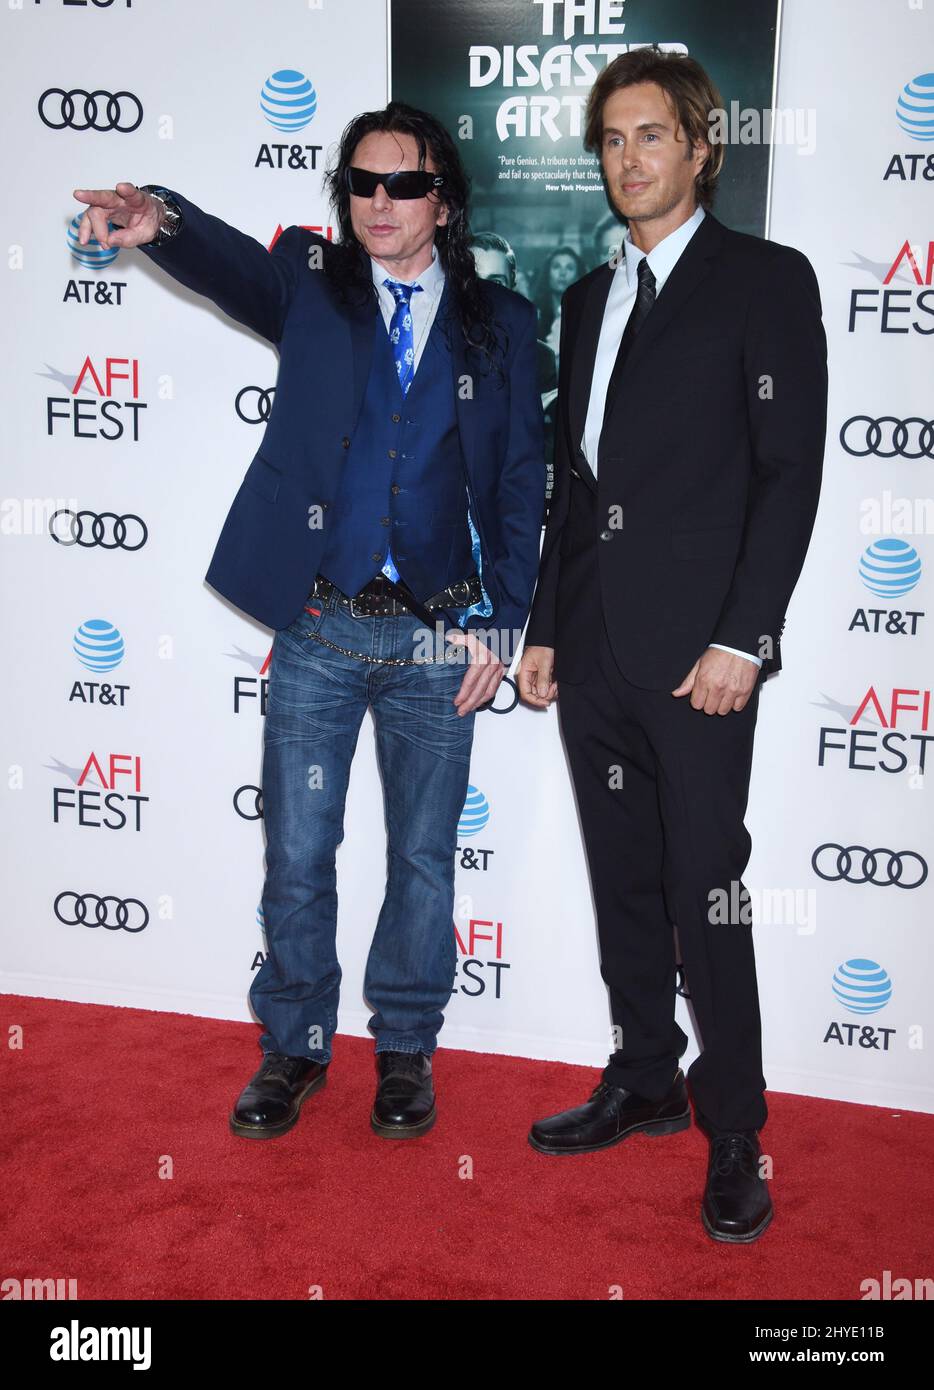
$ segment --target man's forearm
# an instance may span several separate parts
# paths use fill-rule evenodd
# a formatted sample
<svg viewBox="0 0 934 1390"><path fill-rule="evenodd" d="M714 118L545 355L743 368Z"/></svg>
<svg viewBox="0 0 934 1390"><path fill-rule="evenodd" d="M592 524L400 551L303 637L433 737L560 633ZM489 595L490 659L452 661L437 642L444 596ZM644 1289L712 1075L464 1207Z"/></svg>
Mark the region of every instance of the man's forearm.
<svg viewBox="0 0 934 1390"><path fill-rule="evenodd" d="M154 241L138 248L175 280L211 300L228 315L273 343L278 343L303 262L303 247L311 235L295 225L282 233L271 253L253 238L203 210L175 190L168 190L180 208L183 224L175 236L158 244Z"/></svg>

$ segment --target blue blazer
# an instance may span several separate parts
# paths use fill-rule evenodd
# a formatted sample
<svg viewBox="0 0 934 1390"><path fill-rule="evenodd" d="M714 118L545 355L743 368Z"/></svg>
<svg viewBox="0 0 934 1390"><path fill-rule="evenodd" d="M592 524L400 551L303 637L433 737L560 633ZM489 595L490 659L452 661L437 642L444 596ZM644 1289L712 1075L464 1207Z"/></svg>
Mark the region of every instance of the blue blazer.
<svg viewBox="0 0 934 1390"><path fill-rule="evenodd" d="M358 310L342 302L321 265L333 248L324 236L289 225L269 253L258 241L204 211L175 190L170 190L184 217L177 235L162 244L140 247L155 264L277 347L280 359L274 401L261 444L248 467L228 513L206 575L207 582L239 608L273 629L285 628L300 614L325 548L326 526L308 524L336 499L344 460L356 426L369 373L377 300ZM511 657L527 617L538 570L545 487L542 408L537 381L537 337L535 308L518 294L494 283L481 282L505 345L501 376L484 374L468 361L459 327L454 330L451 361L458 422L472 516L480 538L483 581L494 608L491 617L469 617L467 629L498 629Z"/></svg>

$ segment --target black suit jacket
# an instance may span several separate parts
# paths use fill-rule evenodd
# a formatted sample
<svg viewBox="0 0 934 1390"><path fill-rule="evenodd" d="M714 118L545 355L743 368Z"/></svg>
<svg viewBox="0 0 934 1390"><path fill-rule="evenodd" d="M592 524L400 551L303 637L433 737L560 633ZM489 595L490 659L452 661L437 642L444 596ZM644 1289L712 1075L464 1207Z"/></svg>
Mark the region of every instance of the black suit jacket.
<svg viewBox="0 0 934 1390"><path fill-rule="evenodd" d="M626 679L645 689L674 689L712 642L764 656L760 679L781 667L780 640L787 606L805 559L818 504L826 426L827 356L818 284L809 260L796 249L728 229L708 212L685 248L634 341L624 371L608 395L595 479L580 449L602 316L614 271L603 264L567 289L562 301L554 489L526 643L555 647L555 678L575 682L587 679L604 615L614 655Z"/></svg>

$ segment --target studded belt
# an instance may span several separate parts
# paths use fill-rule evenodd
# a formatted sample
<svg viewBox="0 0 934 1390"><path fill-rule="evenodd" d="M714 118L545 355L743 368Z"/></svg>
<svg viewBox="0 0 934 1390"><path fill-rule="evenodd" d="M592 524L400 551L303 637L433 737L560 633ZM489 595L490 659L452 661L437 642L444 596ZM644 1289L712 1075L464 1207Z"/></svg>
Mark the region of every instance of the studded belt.
<svg viewBox="0 0 934 1390"><path fill-rule="evenodd" d="M474 574L431 597L422 605L397 584L381 576L374 577L357 595L349 597L319 573L307 598L326 600L333 594L337 602L354 616L392 616L412 611L423 620L432 618L430 610L448 607L463 607L482 601L482 587L479 575ZM341 647L319 633L309 632L308 637L340 653L368 663L399 666L447 663L457 659L458 648L447 648L439 656L418 658L379 657Z"/></svg>
<svg viewBox="0 0 934 1390"><path fill-rule="evenodd" d="M338 603L347 609L353 617L390 616L414 612L418 615L419 607L429 610L468 606L482 602L483 596L480 576L475 573L465 580L457 582L429 598L421 606L412 595L407 603L401 595L406 592L384 576L376 576L353 597L346 595L324 576L318 575L308 597L326 600L334 593Z"/></svg>

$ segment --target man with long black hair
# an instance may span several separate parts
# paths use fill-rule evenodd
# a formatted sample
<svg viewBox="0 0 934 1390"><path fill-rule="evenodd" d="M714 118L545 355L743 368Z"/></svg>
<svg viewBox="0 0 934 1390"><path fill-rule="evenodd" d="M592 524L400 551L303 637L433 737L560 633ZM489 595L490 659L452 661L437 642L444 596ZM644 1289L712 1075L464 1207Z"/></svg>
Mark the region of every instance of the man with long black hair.
<svg viewBox="0 0 934 1390"><path fill-rule="evenodd" d="M468 181L452 138L431 115L395 101L349 122L327 179L340 233L337 244L293 224L271 251L169 188L119 183L115 190L74 190L88 206L78 236L108 246L139 246L162 269L274 344L281 353L275 399L263 441L230 508L206 576L211 585L242 610L274 629L261 782L267 843L263 906L268 953L249 994L263 1031L263 1062L233 1107L230 1128L243 1138L276 1138L297 1122L303 1100L325 1083L336 1022L341 972L336 953L336 849L342 838L345 794L360 724L368 706L373 710L388 832L388 884L367 960L363 993L372 1007L379 1079L370 1123L380 1137L409 1139L429 1130L436 1115L431 1059L455 975L453 899L457 825L466 797L475 711L493 697L521 635L537 573L545 478L534 307L515 293L478 279L470 249Z"/></svg>

